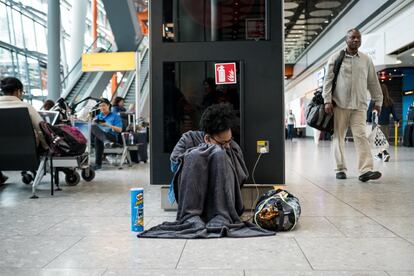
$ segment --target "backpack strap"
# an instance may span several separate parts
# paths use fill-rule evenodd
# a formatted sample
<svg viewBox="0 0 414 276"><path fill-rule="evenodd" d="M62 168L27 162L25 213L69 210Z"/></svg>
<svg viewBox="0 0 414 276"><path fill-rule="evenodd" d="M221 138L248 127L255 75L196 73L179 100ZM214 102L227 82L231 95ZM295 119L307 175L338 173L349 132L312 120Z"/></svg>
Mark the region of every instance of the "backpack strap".
<svg viewBox="0 0 414 276"><path fill-rule="evenodd" d="M341 51L338 58L335 60L334 65L333 71L334 75L334 77L332 81L332 91L331 89L332 96L334 91L336 88L337 80L341 65L342 65L343 60L345 56L345 50L341 50Z"/></svg>

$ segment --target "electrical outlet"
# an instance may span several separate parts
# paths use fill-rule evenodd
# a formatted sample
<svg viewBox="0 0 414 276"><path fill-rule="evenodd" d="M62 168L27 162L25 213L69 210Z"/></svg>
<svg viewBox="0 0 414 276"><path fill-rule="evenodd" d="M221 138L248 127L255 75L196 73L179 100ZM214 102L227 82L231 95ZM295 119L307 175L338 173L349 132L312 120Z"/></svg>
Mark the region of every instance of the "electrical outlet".
<svg viewBox="0 0 414 276"><path fill-rule="evenodd" d="M257 143L257 153L262 154L269 153L269 141L265 140L258 140Z"/></svg>

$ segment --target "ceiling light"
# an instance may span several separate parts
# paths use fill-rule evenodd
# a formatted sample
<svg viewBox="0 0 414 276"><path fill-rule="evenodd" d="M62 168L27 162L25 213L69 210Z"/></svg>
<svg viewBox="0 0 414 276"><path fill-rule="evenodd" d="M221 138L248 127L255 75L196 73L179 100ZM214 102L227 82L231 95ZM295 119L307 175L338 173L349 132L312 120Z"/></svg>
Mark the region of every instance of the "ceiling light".
<svg viewBox="0 0 414 276"><path fill-rule="evenodd" d="M394 73L395 72L398 70L394 69Z"/></svg>
<svg viewBox="0 0 414 276"><path fill-rule="evenodd" d="M410 55L414 57L414 52Z"/></svg>
<svg viewBox="0 0 414 276"><path fill-rule="evenodd" d="M401 60L397 59L395 63L397 64L401 64L403 62Z"/></svg>
<svg viewBox="0 0 414 276"><path fill-rule="evenodd" d="M325 20L324 23L329 23L329 20Z"/></svg>

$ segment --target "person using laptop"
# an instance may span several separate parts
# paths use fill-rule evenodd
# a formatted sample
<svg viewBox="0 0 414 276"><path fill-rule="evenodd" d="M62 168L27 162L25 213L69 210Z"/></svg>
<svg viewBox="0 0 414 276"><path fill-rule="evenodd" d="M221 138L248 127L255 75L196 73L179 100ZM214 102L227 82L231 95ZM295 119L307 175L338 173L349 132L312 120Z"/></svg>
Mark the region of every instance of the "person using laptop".
<svg viewBox="0 0 414 276"><path fill-rule="evenodd" d="M49 149L41 130L39 124L42 120L41 116L38 113L32 105L26 102L23 102L23 97L24 93L23 86L22 82L18 79L13 77L6 77L0 81L0 86L3 96L0 96L0 109L17 108L27 108L32 122L36 139L36 142L39 148L44 150ZM0 171L0 184L2 184L7 180L7 176L3 175Z"/></svg>

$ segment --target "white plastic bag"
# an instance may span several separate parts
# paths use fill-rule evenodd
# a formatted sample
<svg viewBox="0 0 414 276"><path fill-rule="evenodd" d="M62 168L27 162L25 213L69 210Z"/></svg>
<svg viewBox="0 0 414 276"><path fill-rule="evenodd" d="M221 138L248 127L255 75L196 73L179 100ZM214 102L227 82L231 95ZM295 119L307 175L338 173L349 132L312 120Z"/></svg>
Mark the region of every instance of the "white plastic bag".
<svg viewBox="0 0 414 276"><path fill-rule="evenodd" d="M378 125L378 116L377 111L373 112L373 121L372 130L368 137L370 143L372 148L375 149L383 151L389 148L389 144L387 139L385 135L381 130Z"/></svg>

